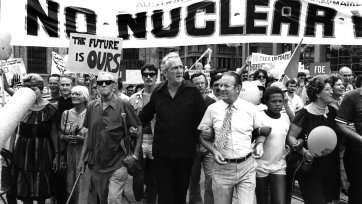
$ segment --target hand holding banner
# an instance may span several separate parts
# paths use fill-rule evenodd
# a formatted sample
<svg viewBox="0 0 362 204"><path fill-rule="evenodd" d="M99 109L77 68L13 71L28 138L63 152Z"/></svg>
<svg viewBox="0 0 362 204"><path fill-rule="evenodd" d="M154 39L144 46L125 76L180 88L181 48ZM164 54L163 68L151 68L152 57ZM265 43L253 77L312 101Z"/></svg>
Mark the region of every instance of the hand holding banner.
<svg viewBox="0 0 362 204"><path fill-rule="evenodd" d="M69 55L68 62L68 70L72 72L89 74L90 73L97 75L101 71L108 72L117 77L120 71L120 66L122 46L122 39L118 38L104 37L92 35L72 33L70 37Z"/></svg>

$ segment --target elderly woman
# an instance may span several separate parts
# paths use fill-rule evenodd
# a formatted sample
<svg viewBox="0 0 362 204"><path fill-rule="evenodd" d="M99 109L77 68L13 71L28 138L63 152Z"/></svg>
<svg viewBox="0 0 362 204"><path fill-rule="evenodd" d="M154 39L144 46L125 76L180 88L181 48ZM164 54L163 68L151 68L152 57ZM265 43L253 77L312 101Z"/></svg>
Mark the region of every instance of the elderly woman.
<svg viewBox="0 0 362 204"><path fill-rule="evenodd" d="M23 80L23 87L31 88L35 93L36 97L36 101L19 124L19 135L14 152L14 160L16 168L13 180L14 182L12 192L19 199L26 203L33 203L34 199L40 203L45 203L45 199L52 197L53 188L55 187L53 180L53 171L56 166L56 162L53 162L55 153L58 152L56 123L54 119L56 108L46 100L42 98L44 83L42 78L37 74L28 74Z"/></svg>
<svg viewBox="0 0 362 204"><path fill-rule="evenodd" d="M327 106L333 101L332 98L333 90L330 79L324 76L315 76L307 86L307 93L311 103L306 106L297 113L292 122L287 137L288 144L295 153L301 155L303 161L301 165L297 170L296 174L305 204L317 204L332 203L336 200L339 200L340 178L339 163L339 155L338 146L330 153L321 157L314 157L308 150L308 146L307 146L309 134L313 129L319 126L327 126L335 130L334 119L328 116L329 111Z"/></svg>
<svg viewBox="0 0 362 204"><path fill-rule="evenodd" d="M86 136L87 132L86 128L82 128L85 115L86 111L87 104L89 99L89 93L87 88L83 86L76 86L71 89L71 98L72 102L75 107L69 110L64 111L62 115L61 122L61 128L62 134L60 137L62 141L66 144L67 154L67 191L69 195L78 175L77 166L79 162L82 150L83 142ZM89 188L89 184L87 172L82 176L78 185L73 194L71 199L72 203L87 203L88 194Z"/></svg>

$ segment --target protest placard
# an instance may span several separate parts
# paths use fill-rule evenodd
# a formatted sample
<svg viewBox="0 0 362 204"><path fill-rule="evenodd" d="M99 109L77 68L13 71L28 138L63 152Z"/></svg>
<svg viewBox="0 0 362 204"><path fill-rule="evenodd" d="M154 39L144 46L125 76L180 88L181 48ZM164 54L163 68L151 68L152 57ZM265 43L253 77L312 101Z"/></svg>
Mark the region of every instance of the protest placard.
<svg viewBox="0 0 362 204"><path fill-rule="evenodd" d="M24 76L25 76L27 72L25 66L24 62L22 58L12 58L5 61L1 62L0 67L0 69L4 70L8 82L12 82L11 81L15 75L20 79Z"/></svg>
<svg viewBox="0 0 362 204"><path fill-rule="evenodd" d="M92 35L72 33L70 37L69 53L68 62L68 69L70 72L87 74L91 73L97 75L101 71L110 73L117 78L121 69L120 62L121 64L122 39L118 38L105 37Z"/></svg>
<svg viewBox="0 0 362 204"><path fill-rule="evenodd" d="M52 61L51 70L51 74L60 74L60 75L64 73L64 71L66 71L67 64L66 66L65 61L63 57L58 54L54 52L52 52Z"/></svg>

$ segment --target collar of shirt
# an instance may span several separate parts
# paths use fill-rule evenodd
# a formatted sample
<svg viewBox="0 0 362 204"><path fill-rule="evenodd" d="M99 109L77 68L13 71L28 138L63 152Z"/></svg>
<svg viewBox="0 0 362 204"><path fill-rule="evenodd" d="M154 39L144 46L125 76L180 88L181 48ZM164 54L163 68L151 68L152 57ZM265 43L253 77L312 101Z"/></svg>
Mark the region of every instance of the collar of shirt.
<svg viewBox="0 0 362 204"><path fill-rule="evenodd" d="M186 81L187 80L183 80L179 88L178 87L178 91L188 87L197 87L191 83ZM153 91L156 92L162 92L163 90L167 90L167 87L168 81L162 83Z"/></svg>
<svg viewBox="0 0 362 204"><path fill-rule="evenodd" d="M116 98L115 94L112 94L112 98L111 98L109 106L110 106L114 109L117 109L116 104ZM101 105L101 100L103 99L99 98L95 100L98 100L95 102L95 106L100 105Z"/></svg>
<svg viewBox="0 0 362 204"><path fill-rule="evenodd" d="M243 103L244 101L242 99L238 98L234 101L233 106L233 108L236 110L241 110L244 105ZM222 100L221 100L223 104L223 108L226 110L230 104L227 103Z"/></svg>

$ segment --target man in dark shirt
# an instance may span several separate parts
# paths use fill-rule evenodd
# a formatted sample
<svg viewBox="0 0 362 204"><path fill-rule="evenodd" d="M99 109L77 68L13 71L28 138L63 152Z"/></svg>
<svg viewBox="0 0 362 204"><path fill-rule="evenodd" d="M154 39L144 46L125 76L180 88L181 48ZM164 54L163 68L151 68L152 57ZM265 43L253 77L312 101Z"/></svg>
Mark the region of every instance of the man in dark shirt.
<svg viewBox="0 0 362 204"><path fill-rule="evenodd" d="M348 191L349 199L348 204L361 204L362 202L362 138L362 89L359 88L354 90L350 91L345 95L343 100L338 111L338 114L336 119L337 123L337 128L346 136L345 145L344 164L348 180L349 180L350 184ZM354 123L355 131L348 127L350 123Z"/></svg>
<svg viewBox="0 0 362 204"><path fill-rule="evenodd" d="M59 97L58 104L58 110L55 118L57 122L59 135L61 135L60 124L62 114L65 110L69 110L73 108L74 106L71 99L71 90L74 85L75 80L72 76L64 75L60 77L60 90L61 96ZM66 185L67 187L66 178L66 172L56 172L55 179L56 179L57 187L55 193L55 197L54 197L58 204L65 204L67 199L67 194ZM60 142L57 143L60 144Z"/></svg>
<svg viewBox="0 0 362 204"><path fill-rule="evenodd" d="M115 80L111 74L102 72L97 79L97 88L101 98L92 101L88 106L83 126L88 129L88 135L85 139L79 165L80 172L84 170L85 160L86 156L91 175L91 179L92 185L97 193L101 204L114 203L121 203L124 188L128 175L127 169L125 163L130 164L134 163L141 155L139 155L142 141L142 137L141 133L142 129L138 118L128 101L125 101L115 96L114 92ZM133 155L127 157L121 145L121 141L125 136L122 114L126 114L127 129L129 128L137 129L136 133L138 137L135 149Z"/></svg>
<svg viewBox="0 0 362 204"><path fill-rule="evenodd" d="M212 189L212 173L214 163L214 159L212 153L208 151L202 146L198 142L196 151L197 155L194 160L194 163L192 169L189 190L189 204L198 204L202 203L213 204L214 200ZM208 86L208 82L206 77L203 73L199 72L192 75L191 78L191 82L197 87L205 101L206 105L208 106L217 101L210 97L206 94L206 90ZM205 177L204 186L205 186L204 197L204 203L202 200L200 186L201 164L202 162Z"/></svg>
<svg viewBox="0 0 362 204"><path fill-rule="evenodd" d="M50 98L47 100L51 103L53 103L58 102L61 96L60 87L60 75L56 74L53 74L49 76L48 80L48 84L50 92Z"/></svg>
<svg viewBox="0 0 362 204"><path fill-rule="evenodd" d="M153 153L156 169L156 178L158 183L159 189L160 204L176 204L180 203L184 204L186 201L186 195L189 184L191 169L196 152L196 144L198 140L199 131L197 130L197 126L201 120L206 109L206 105L198 89L191 83L184 81L183 76L184 68L178 54L171 53L166 56L161 69L162 73L166 76L167 81L157 86L152 94L149 102L143 109L140 116L143 125L150 122L156 113L156 119L153 146Z"/></svg>

